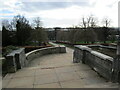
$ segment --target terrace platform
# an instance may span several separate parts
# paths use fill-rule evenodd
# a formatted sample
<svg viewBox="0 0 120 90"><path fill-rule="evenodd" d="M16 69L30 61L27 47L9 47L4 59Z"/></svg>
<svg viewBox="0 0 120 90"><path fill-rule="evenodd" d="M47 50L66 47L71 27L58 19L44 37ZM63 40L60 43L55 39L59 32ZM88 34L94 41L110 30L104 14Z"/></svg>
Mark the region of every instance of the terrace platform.
<svg viewBox="0 0 120 90"><path fill-rule="evenodd" d="M31 61L28 66L29 67L26 67L17 71L16 73L8 74L6 76L3 80L3 88L118 88L119 86L118 84L114 83L108 82L103 78L98 75L95 71L91 70L92 69L88 66L84 64L78 63L73 63L73 50L69 48L67 48L67 53L58 54L46 55Z"/></svg>

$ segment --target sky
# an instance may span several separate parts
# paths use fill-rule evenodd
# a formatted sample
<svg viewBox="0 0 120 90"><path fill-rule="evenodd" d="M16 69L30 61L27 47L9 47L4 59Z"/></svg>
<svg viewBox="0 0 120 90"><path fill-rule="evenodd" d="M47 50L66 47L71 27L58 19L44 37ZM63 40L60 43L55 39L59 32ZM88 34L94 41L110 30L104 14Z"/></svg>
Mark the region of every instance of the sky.
<svg viewBox="0 0 120 90"><path fill-rule="evenodd" d="M113 27L117 27L118 25L118 4L119 0L0 0L0 21L5 20L3 19L12 20L14 16L19 15L17 14L23 15L29 20L31 24L33 23L33 19L36 17L40 17L42 22L43 27L48 27L46 28L53 27L70 27L75 26L80 24L81 20L82 17L86 17L92 15L97 18L98 22L98 25L102 26L103 25L102 22L103 18L107 18L111 20L111 22L110 26Z"/></svg>

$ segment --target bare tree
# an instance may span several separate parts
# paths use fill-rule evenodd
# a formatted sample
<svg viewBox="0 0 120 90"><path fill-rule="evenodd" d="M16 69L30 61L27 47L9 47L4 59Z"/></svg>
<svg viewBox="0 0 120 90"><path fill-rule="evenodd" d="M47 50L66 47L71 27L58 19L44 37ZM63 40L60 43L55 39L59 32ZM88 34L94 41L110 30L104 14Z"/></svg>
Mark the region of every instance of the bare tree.
<svg viewBox="0 0 120 90"><path fill-rule="evenodd" d="M97 26L97 22L98 22L96 17L92 16L91 17L90 24L91 26L89 27L96 27Z"/></svg>
<svg viewBox="0 0 120 90"><path fill-rule="evenodd" d="M91 42L95 43L93 42L97 40L95 39L94 38L94 37L96 33L94 31L94 27L98 26L97 25L97 18L96 18L92 15L89 16L85 18L83 17L81 21L81 25L83 29L84 27L84 32L80 32L82 33L80 34L83 39L84 37L83 41L87 42L87 43L91 41Z"/></svg>
<svg viewBox="0 0 120 90"><path fill-rule="evenodd" d="M103 18L102 22L104 27L109 27L109 26L111 22L112 21L108 18Z"/></svg>
<svg viewBox="0 0 120 90"><path fill-rule="evenodd" d="M110 30L109 25L110 27L111 20L109 18L105 17L105 19L104 17L102 21L103 25L103 29L102 27L103 31L102 29L104 42L105 44L108 39L109 34L110 32L109 33Z"/></svg>
<svg viewBox="0 0 120 90"><path fill-rule="evenodd" d="M34 25L35 25L35 29L34 29L32 34L34 35L31 36L33 40L36 44L37 45L42 45L42 43L44 43L48 41L48 38L47 33L43 27L42 26L42 20L41 22L40 17L36 17L33 21Z"/></svg>
<svg viewBox="0 0 120 90"><path fill-rule="evenodd" d="M82 17L81 24L79 25L83 28L86 28L87 27L87 23L84 17Z"/></svg>
<svg viewBox="0 0 120 90"><path fill-rule="evenodd" d="M40 19L40 17L37 17L33 20L36 28L42 27L42 23Z"/></svg>
<svg viewBox="0 0 120 90"><path fill-rule="evenodd" d="M81 21L82 21L80 26L84 27L82 28L95 27L97 24L97 18L96 18L92 15L88 16L87 18L83 17Z"/></svg>

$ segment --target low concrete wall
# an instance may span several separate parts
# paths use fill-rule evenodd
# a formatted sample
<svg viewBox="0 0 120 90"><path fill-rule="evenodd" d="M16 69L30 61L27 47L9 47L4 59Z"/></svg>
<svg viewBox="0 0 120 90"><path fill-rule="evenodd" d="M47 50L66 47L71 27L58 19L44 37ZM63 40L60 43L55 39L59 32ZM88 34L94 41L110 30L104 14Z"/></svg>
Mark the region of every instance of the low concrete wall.
<svg viewBox="0 0 120 90"><path fill-rule="evenodd" d="M66 53L66 47L64 45L60 45L58 46L45 48L34 50L26 54L26 59L28 62L34 59L44 55L56 53Z"/></svg>
<svg viewBox="0 0 120 90"><path fill-rule="evenodd" d="M2 76L2 68L3 70L2 64L4 60L5 62L5 58L4 57L0 57L0 76Z"/></svg>
<svg viewBox="0 0 120 90"><path fill-rule="evenodd" d="M25 49L23 48L18 49L20 50L15 50L6 56L6 61L7 59L6 63L7 61L7 72L9 73L13 73L17 71L18 69L22 69L23 67L27 66L30 61L35 59L36 58L37 58L44 55L56 53L66 53L66 47L62 45L56 45L58 46L45 48L34 50L26 54L25 53Z"/></svg>
<svg viewBox="0 0 120 90"><path fill-rule="evenodd" d="M83 62L81 63L87 64L93 69L97 72L102 76L108 80L115 82L117 82L116 79L117 81L116 77L118 78L117 74L115 75L114 71L115 72L119 72L120 70L116 69L118 68L113 66L117 66L120 66L116 64L116 65L115 64L116 60L113 60L115 59L111 57L98 52L94 51L90 48L86 46L78 45L75 46L75 47L73 59L73 62L76 63ZM113 47L112 49L114 49Z"/></svg>
<svg viewBox="0 0 120 90"><path fill-rule="evenodd" d="M12 73L17 71L17 69L20 69L26 66L27 61L26 60L25 52L24 48L19 48L21 49L15 50L6 56L6 61L7 59L6 63L7 61L7 71L8 73Z"/></svg>

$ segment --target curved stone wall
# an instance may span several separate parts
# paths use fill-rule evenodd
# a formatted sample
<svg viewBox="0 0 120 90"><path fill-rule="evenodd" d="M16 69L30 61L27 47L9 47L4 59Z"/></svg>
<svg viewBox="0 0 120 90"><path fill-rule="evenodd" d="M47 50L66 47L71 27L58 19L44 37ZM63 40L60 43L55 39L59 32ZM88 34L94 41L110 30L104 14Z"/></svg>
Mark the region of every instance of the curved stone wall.
<svg viewBox="0 0 120 90"><path fill-rule="evenodd" d="M28 62L34 59L44 55L58 53L66 53L66 47L64 45L60 45L58 46L45 48L34 50L26 54L26 59Z"/></svg>
<svg viewBox="0 0 120 90"><path fill-rule="evenodd" d="M6 56L7 64L7 72L9 73L13 73L17 71L19 69L23 69L21 68L26 67L31 60L35 60L34 59L44 55L56 53L66 53L66 47L62 45L57 45L57 46L45 48L34 50L26 54L25 53L25 49L23 48L18 49L20 50L15 50Z"/></svg>

